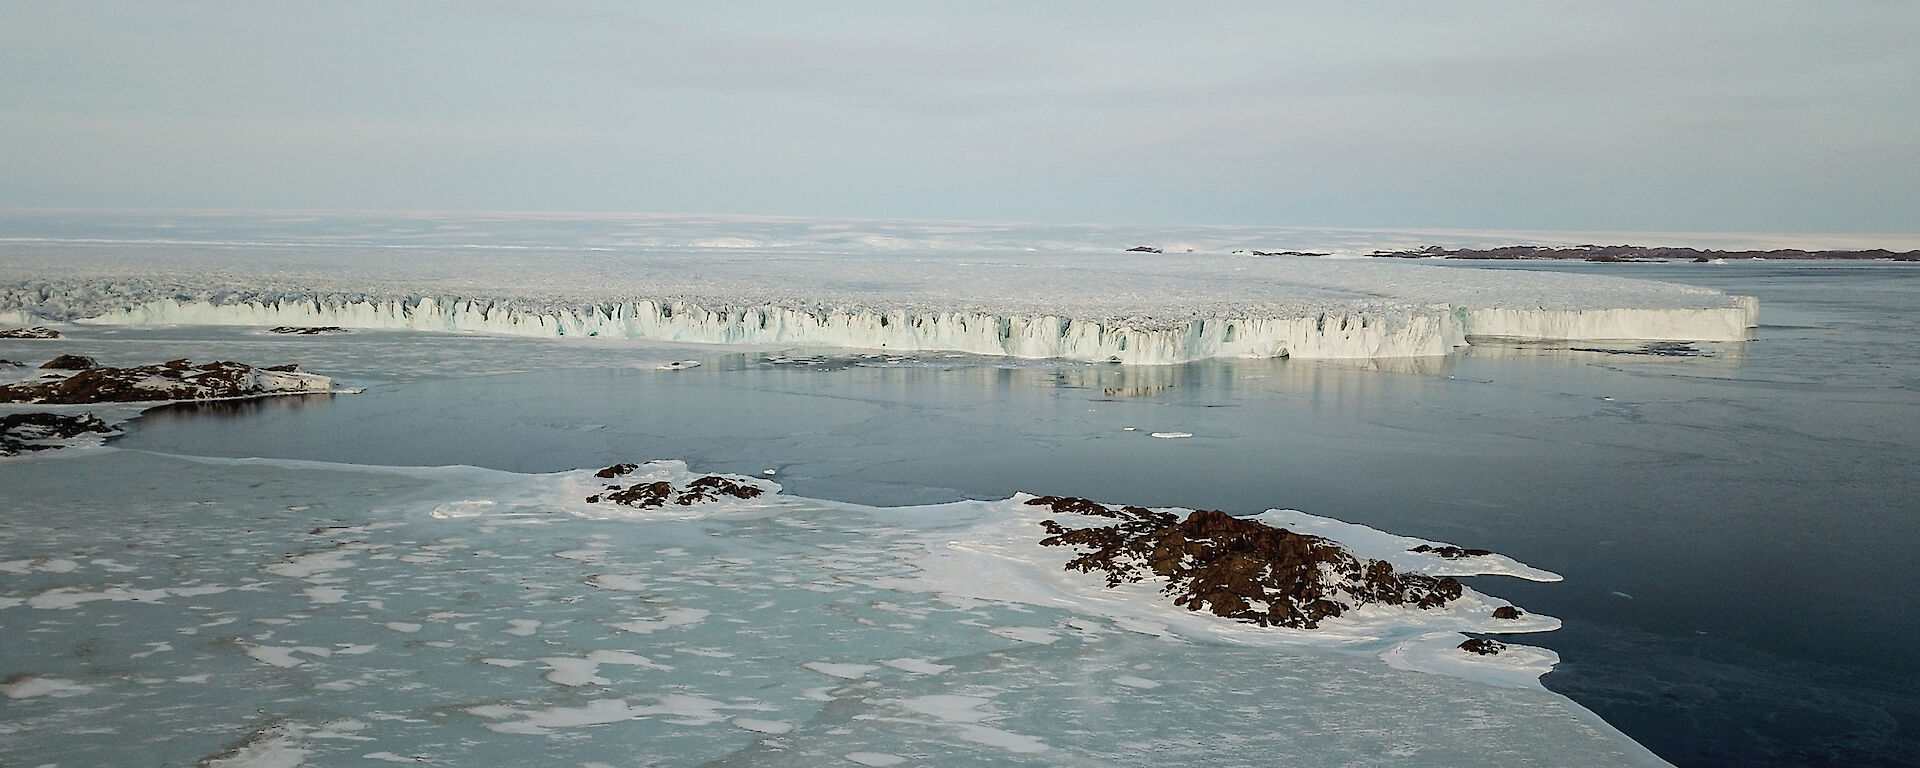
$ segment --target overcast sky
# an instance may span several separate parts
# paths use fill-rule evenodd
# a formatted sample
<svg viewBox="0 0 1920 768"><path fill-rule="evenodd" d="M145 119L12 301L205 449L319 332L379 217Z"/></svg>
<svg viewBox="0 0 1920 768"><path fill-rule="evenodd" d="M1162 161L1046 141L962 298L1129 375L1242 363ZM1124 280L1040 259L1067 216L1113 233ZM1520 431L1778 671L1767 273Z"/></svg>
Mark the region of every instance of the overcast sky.
<svg viewBox="0 0 1920 768"><path fill-rule="evenodd" d="M0 2L0 207L646 211L1074 222L1705 231L1920 232L1920 3L1913 0L1514 2L976 2L962 3L634 2Z"/></svg>

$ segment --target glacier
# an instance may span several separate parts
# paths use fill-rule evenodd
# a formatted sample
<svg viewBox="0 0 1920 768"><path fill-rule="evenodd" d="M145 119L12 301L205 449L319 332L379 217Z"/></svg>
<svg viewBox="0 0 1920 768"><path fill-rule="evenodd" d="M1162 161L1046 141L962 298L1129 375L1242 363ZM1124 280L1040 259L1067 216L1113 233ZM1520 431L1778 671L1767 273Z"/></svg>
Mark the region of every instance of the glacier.
<svg viewBox="0 0 1920 768"><path fill-rule="evenodd" d="M1166 365L1210 358L1383 358L1444 355L1479 335L1548 340L1741 341L1757 323L1757 301L1708 289L1620 277L1199 250L1164 253L968 246L960 236L904 241L898 237L836 238L831 249L725 239L725 222L711 222L711 238L686 237L668 245L475 248L448 243L404 244L374 236L345 243L27 239L0 243L0 323L76 322L102 325L321 326L539 337L597 337L679 342L955 352L996 356Z"/></svg>

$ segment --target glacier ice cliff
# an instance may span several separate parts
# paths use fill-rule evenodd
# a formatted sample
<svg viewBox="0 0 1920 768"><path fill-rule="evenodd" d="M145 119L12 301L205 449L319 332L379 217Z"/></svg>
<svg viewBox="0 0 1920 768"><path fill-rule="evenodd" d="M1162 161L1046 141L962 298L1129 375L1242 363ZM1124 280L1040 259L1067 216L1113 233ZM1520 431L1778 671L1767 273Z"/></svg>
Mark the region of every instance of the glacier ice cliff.
<svg viewBox="0 0 1920 768"><path fill-rule="evenodd" d="M1758 314L1755 301L1703 288L1600 275L1429 266L1409 263L1210 253L1163 254L957 250L824 252L690 246L664 249L539 251L241 244L208 247L163 243L38 242L8 245L0 273L0 324L21 325L52 321L110 325L322 326L548 337L602 337L685 342L961 352L985 355L1164 365L1216 357L1372 358L1443 355L1477 335L1558 340L1619 339L1717 341L1745 339Z"/></svg>

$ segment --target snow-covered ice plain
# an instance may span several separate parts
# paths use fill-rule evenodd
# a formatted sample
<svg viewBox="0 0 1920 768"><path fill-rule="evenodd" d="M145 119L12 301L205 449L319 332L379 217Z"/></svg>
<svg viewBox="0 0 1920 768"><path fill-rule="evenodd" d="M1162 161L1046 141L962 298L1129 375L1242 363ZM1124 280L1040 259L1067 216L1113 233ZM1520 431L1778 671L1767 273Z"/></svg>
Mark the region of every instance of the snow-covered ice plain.
<svg viewBox="0 0 1920 768"><path fill-rule="evenodd" d="M1399 261L1256 255L1276 237L1308 234L1272 231L1193 244L1156 241L1156 253L1130 251L1112 232L1084 231L1079 241L1061 241L1062 232L893 226L849 233L850 223L797 227L789 221L615 220L564 246L495 242L427 219L419 233L369 242L372 235L292 242L18 237L0 267L0 320L24 323L52 320L114 325L338 326L343 328L481 332L500 335L602 337L687 342L930 351L1164 365L1216 357L1367 358L1444 355L1474 335L1543 339L1656 339L1710 341L1744 339L1758 319L1755 301L1709 289L1631 279L1448 269Z"/></svg>
<svg viewBox="0 0 1920 768"><path fill-rule="evenodd" d="M0 621L7 635L4 743L11 758L42 765L189 764L271 766L361 763L695 765L719 760L780 765L1182 763L1268 766L1278 754L1324 763L1657 764L1639 747L1534 682L1553 654L1521 647L1485 660L1453 649L1461 629L1487 629L1495 599L1473 595L1445 610L1394 609L1339 622L1325 632L1262 630L1165 606L1145 590L1117 596L1064 572L1034 544L1035 516L1009 501L878 509L781 495L698 507L610 513L580 500L598 486L587 471L540 476L466 468L395 469L278 461L205 460L96 449L9 467ZM1460 563L1382 550L1414 569L1461 572ZM1400 549L1412 542L1359 530L1362 547ZM1547 576L1495 558L1493 571ZM1557 622L1530 615L1519 629L1550 630ZM685 476L682 466L654 465L646 473Z"/></svg>
<svg viewBox="0 0 1920 768"><path fill-rule="evenodd" d="M1541 597L1595 587L1556 582L1561 563L1494 556L1451 561L1406 550L1443 539L1472 548L1498 537L1479 527L1416 539L1331 519L1383 486L1367 478L1288 486L1248 480L1245 468L1334 479L1354 452L1398 454L1419 431L1353 411L1409 380L1486 392L1451 375L1457 358L1341 336L1316 349L1388 355L1355 368L1279 368L1292 360L1142 368L1099 363L1247 354L1194 335L1215 319L1239 325L1271 307L1380 321L1442 303L1464 339L1473 309L1731 313L1750 323L1752 305L1723 292L1588 274L1483 270L1231 253L1296 247L1358 254L1377 246L1488 243L1481 238L1263 231L1062 231L893 223L431 218L287 221L191 216L165 221L15 219L0 267L14 321L53 321L69 340L0 342L0 356L20 360L71 349L116 364L224 357L327 373L367 394L168 409L140 419L130 440L0 462L0 754L28 765L154 764L277 766L376 763L646 765L1167 764L1646 765L1662 761L1536 679L1558 656L1529 644L1562 634L1553 617L1487 618L1514 590ZM1104 590L1099 577L1060 570L1065 553L1039 548L1037 515L1009 493L1067 491L1117 503L1226 505L1426 573L1479 573L1462 602L1444 610L1368 609L1320 631L1264 630L1174 608L1147 588ZM824 350L877 337L702 337L725 346L665 344L672 334L578 333L579 307L665 306L853 309L888 318L1053 316L1135 339L1158 327L1164 357L1127 358L1093 340L1063 361L1023 361L1046 346L945 350L953 336L911 336L914 349ZM599 465L657 458L808 490L691 508L633 511L583 504ZM1577 354L1628 370L1726 376L1747 342L1715 340L1711 323L1648 338L1688 340L1699 356L1647 364L1636 343L1584 342L1625 356L1497 340L1470 348L1487 360ZM331 301L445 320L456 298L555 321L508 328L358 323ZM1292 405L1262 415L1233 405L1310 389L1335 397L1334 424L1310 425ZM1567 394L1522 392L1475 418L1560 420ZM1247 449L1288 430L1323 442L1249 464ZM1459 652L1460 633L1500 630L1509 652L1492 658ZM246 314L249 301L312 297L310 315ZM353 333L294 338L265 333L273 325L349 325ZM1033 405L1026 380L1075 396ZM1097 466L1073 456L1081 443L1106 446ZM1180 278L1180 264L1219 267L1219 275ZM1602 415L1642 404L1591 398ZM1051 287L1069 298L1043 308L1034 293ZM879 407L876 393L897 393L905 408ZM189 320L225 327L147 326ZM671 462L646 471L684 477Z"/></svg>

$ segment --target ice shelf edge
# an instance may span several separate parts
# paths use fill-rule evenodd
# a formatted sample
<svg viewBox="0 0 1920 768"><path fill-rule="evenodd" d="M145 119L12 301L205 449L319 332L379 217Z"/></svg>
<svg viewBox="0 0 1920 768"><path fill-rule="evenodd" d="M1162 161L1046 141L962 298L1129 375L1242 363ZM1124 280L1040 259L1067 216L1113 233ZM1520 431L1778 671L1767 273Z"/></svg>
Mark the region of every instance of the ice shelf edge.
<svg viewBox="0 0 1920 768"><path fill-rule="evenodd" d="M1469 335L1548 340L1619 339L1723 341L1744 340L1757 321L1757 301L1734 295L1728 307L1551 309L1407 304L1389 307L1243 317L1188 317L1146 328L1128 322L1047 315L1009 315L964 311L758 306L710 308L689 302L640 300L569 307L541 307L465 298L355 299L309 296L265 301L152 300L75 321L93 325L336 326L346 328L478 333L530 337L599 337L713 344L766 344L890 350L905 353L943 351L1022 358L1053 358L1138 364L1174 364L1219 357L1257 358L1352 359L1443 355L1465 344ZM37 319L29 312L0 313L21 322Z"/></svg>

